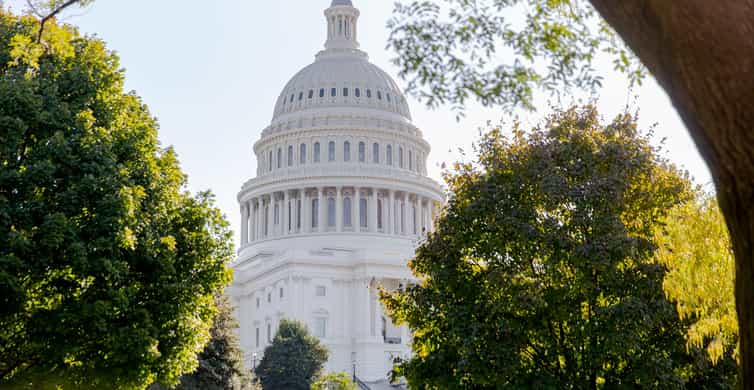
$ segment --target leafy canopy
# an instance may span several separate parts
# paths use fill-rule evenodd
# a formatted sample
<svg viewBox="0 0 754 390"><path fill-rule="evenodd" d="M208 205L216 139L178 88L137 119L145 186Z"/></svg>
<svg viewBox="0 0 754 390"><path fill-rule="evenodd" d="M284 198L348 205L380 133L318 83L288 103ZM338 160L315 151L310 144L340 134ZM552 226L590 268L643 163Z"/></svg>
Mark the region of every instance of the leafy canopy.
<svg viewBox="0 0 754 390"><path fill-rule="evenodd" d="M321 377L311 386L311 390L358 390L357 386L352 381L351 376L345 373L330 373Z"/></svg>
<svg viewBox="0 0 754 390"><path fill-rule="evenodd" d="M637 131L635 117L623 114L607 125L601 125L594 107L574 108L551 115L545 126L526 133L515 127L512 138L506 138L500 129L492 129L480 142L477 162L455 165L455 171L446 176L451 196L437 227L409 264L421 283L391 294L383 293L383 302L396 323L407 323L412 330L415 357L397 366L396 375L405 376L413 389L502 388L679 388L688 384L709 381L727 383L718 373L705 371L702 361L686 353L683 343L684 325L672 304L665 299L662 288L664 267L655 261L653 234L666 211L690 198L690 183L649 144L649 136Z"/></svg>
<svg viewBox="0 0 754 390"><path fill-rule="evenodd" d="M39 22L33 16L18 17L0 10L0 381L7 387L43 389L50 388L142 389L154 382L176 384L181 374L192 371L197 365L196 355L206 345L215 311L213 297L232 277L226 265L233 257L231 236L226 222L208 192L193 196L185 192L186 177L180 170L174 150L159 146L156 121L136 94L123 92L123 74L116 55L106 50L102 40L81 36L73 27L48 23L42 43L35 43Z"/></svg>
<svg viewBox="0 0 754 390"><path fill-rule="evenodd" d="M626 73L633 82L641 82L645 70L586 0L446 0L442 1L405 0L396 3L392 19L387 23L390 30L388 45L397 55L392 61L400 68L400 76L408 81L408 90L432 107L448 104L461 114L469 97L487 106L501 106L507 109L518 107L533 109L533 93L538 90L558 95L567 94L574 89L595 91L601 84L601 78L591 66L598 54L604 52L613 58L615 68Z"/></svg>
<svg viewBox="0 0 754 390"><path fill-rule="evenodd" d="M664 288L668 298L677 303L677 309L682 318L689 318L695 321L687 331L688 348L705 348L713 362L717 363L728 353L734 353L738 337L738 326L734 295L735 264L728 232L722 215L715 199L701 195L698 198L677 206L670 211L663 226L656 231L656 240L659 247L656 255L659 262L667 267L669 271L664 281Z"/></svg>
<svg viewBox="0 0 754 390"><path fill-rule="evenodd" d="M252 388L251 380L244 366L242 352L237 335L239 325L234 315L230 300L225 294L216 297L215 301L218 308L218 313L214 320L210 333L212 337L198 357L199 364L195 372L184 374L180 379L180 383L173 389L178 390L244 390ZM149 390L159 390L167 387L154 385Z"/></svg>
<svg viewBox="0 0 754 390"><path fill-rule="evenodd" d="M283 319L273 340L272 344L265 349L263 357L256 369L256 374L264 389L275 389L308 390L318 377L328 358L328 352L315 336L310 335L305 325L297 321Z"/></svg>

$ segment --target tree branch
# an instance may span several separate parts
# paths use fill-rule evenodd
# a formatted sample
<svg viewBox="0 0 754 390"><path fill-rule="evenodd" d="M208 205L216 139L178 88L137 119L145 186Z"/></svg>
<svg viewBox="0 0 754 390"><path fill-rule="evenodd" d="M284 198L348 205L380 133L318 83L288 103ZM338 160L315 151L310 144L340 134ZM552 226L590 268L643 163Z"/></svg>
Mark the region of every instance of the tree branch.
<svg viewBox="0 0 754 390"><path fill-rule="evenodd" d="M40 43L41 41L44 29L45 23L67 8L79 2L81 0L69 0L64 3L55 9L50 13L44 17L40 20L40 26L37 38L37 43Z"/></svg>

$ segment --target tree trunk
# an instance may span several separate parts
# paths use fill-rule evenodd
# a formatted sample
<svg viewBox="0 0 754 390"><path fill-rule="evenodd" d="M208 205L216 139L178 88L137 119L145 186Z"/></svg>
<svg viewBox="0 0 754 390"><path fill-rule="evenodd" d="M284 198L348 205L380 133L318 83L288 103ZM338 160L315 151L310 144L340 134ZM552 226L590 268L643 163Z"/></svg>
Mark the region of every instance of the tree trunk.
<svg viewBox="0 0 754 390"><path fill-rule="evenodd" d="M597 10L617 32L653 74L672 100L709 167L715 180L718 198L730 232L736 260L736 296L741 348L741 374L739 380L741 388L754 390L754 0L590 0Z"/></svg>

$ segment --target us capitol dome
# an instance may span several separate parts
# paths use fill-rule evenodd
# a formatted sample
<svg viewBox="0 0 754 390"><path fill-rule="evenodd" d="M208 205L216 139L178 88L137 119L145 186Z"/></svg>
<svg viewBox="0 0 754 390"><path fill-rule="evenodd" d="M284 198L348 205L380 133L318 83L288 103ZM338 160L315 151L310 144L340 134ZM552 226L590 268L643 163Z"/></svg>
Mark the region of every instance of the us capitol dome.
<svg viewBox="0 0 754 390"><path fill-rule="evenodd" d="M252 148L258 163L256 177L244 183L238 195L241 215L241 246L234 264L235 278L229 291L239 320L241 345L249 369L258 364L283 318L300 320L331 351L326 371L353 374L366 383L384 381L395 357L410 356L410 334L406 326L394 326L378 301L378 288L394 289L415 281L407 266L422 236L431 229L444 197L440 184L427 177L426 164L431 148L411 121L410 111L402 91L388 74L369 62L367 54L359 49L357 28L360 13L349 0L334 0L325 13L328 28L325 49L317 54L315 61L294 75L276 100L272 121Z"/></svg>

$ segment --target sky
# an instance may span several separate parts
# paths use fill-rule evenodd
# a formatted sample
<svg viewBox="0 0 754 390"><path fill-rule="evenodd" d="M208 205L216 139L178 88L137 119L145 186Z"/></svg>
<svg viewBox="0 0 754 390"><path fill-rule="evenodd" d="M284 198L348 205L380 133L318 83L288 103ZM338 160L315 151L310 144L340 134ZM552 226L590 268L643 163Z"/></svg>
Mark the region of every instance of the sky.
<svg viewBox="0 0 754 390"><path fill-rule="evenodd" d="M62 19L77 26L86 34L99 36L119 56L126 73L126 88L139 94L160 122L160 140L164 146L173 146L177 152L184 172L188 175L190 192L210 190L216 195L218 205L227 217L238 239L240 212L236 197L242 183L255 176L256 164L251 148L272 118L273 106L284 85L299 70L313 61L316 53L324 47L326 22L322 13L331 0L217 0L208 2L195 0L99 0L85 9L75 9L65 14ZM629 92L625 77L613 71L608 60L598 63L597 70L605 79L596 104L606 121L628 108L640 112L639 123L644 130L655 124L655 145L664 140L667 158L691 173L697 183L710 187L710 173L666 95L652 79ZM516 114L526 127L535 126L550 109L546 97L538 98L540 109L535 113L512 113L471 104L460 122L448 107L430 110L409 96L413 120L432 147L429 163L429 175L440 182L442 162L450 163L460 159L459 148L469 151L481 128L487 128L487 123L511 122ZM395 77L400 86L406 84L397 78L397 70L390 61L394 54L385 50L388 35L387 24L394 2L385 0L354 0L354 5L360 9L359 34L361 48L369 53L371 61ZM6 0L5 4L18 11L23 8L24 0Z"/></svg>

